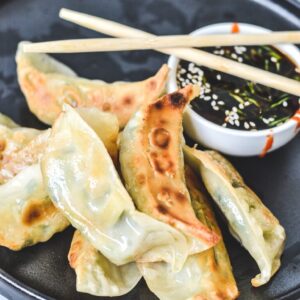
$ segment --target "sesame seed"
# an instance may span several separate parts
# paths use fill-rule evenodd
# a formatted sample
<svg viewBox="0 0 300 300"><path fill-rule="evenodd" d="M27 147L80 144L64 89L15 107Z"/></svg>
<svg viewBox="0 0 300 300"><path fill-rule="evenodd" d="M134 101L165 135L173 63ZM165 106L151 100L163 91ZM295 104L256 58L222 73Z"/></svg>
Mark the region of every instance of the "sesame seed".
<svg viewBox="0 0 300 300"><path fill-rule="evenodd" d="M272 56L270 59L272 62L276 63L277 62L277 58L276 58Z"/></svg>
<svg viewBox="0 0 300 300"><path fill-rule="evenodd" d="M219 74L217 74L216 77L217 80L221 80L221 75Z"/></svg>
<svg viewBox="0 0 300 300"><path fill-rule="evenodd" d="M234 106L233 108L232 106L232 111L235 112L237 112L237 108Z"/></svg>
<svg viewBox="0 0 300 300"><path fill-rule="evenodd" d="M272 117L270 117L269 120L270 122L274 122L272 121L276 120Z"/></svg>
<svg viewBox="0 0 300 300"><path fill-rule="evenodd" d="M239 93L241 91L239 89L235 89L234 92L235 93Z"/></svg>
<svg viewBox="0 0 300 300"><path fill-rule="evenodd" d="M228 122L232 125L234 125L234 121L231 119L229 119Z"/></svg>
<svg viewBox="0 0 300 300"><path fill-rule="evenodd" d="M211 100L211 97L210 96L206 96L205 95L204 100L207 101Z"/></svg>
<svg viewBox="0 0 300 300"><path fill-rule="evenodd" d="M265 118L262 118L263 122L266 124L270 123L269 122L269 120Z"/></svg>
<svg viewBox="0 0 300 300"><path fill-rule="evenodd" d="M241 103L240 102L239 107L240 109L244 109L244 105Z"/></svg>
<svg viewBox="0 0 300 300"><path fill-rule="evenodd" d="M231 56L233 59L237 59L237 57L238 57L236 53L232 53Z"/></svg>
<svg viewBox="0 0 300 300"><path fill-rule="evenodd" d="M251 121L249 122L250 126L255 127L257 125L253 122Z"/></svg>
<svg viewBox="0 0 300 300"><path fill-rule="evenodd" d="M243 58L242 57L238 57L238 62L243 62Z"/></svg>
<svg viewBox="0 0 300 300"><path fill-rule="evenodd" d="M216 101L214 99L211 103L212 106L215 106L216 105Z"/></svg>
<svg viewBox="0 0 300 300"><path fill-rule="evenodd" d="M218 101L217 103L220 105L224 105L225 104L224 101Z"/></svg>
<svg viewBox="0 0 300 300"><path fill-rule="evenodd" d="M289 104L285 101L282 103L283 107L287 107L288 105Z"/></svg>
<svg viewBox="0 0 300 300"><path fill-rule="evenodd" d="M213 109L217 111L219 110L219 107L217 106L213 106Z"/></svg>
<svg viewBox="0 0 300 300"><path fill-rule="evenodd" d="M238 128L240 125L240 124L239 120L235 120L234 123Z"/></svg>
<svg viewBox="0 0 300 300"><path fill-rule="evenodd" d="M225 110L225 114L227 117L230 113L229 110Z"/></svg>
<svg viewBox="0 0 300 300"><path fill-rule="evenodd" d="M249 100L248 102L247 100L244 104L245 106L249 106L250 104Z"/></svg>
<svg viewBox="0 0 300 300"><path fill-rule="evenodd" d="M249 129L250 127L248 123L249 122L244 122L244 125L245 129Z"/></svg>
<svg viewBox="0 0 300 300"><path fill-rule="evenodd" d="M213 94L212 97L214 100L218 99L218 96L215 94ZM300 102L300 97L299 99L299 104Z"/></svg>
<svg viewBox="0 0 300 300"><path fill-rule="evenodd" d="M223 127L227 127L227 124L225 123L222 124Z"/></svg>
<svg viewBox="0 0 300 300"><path fill-rule="evenodd" d="M187 74L187 78L191 79L192 77L192 75L191 74Z"/></svg>
<svg viewBox="0 0 300 300"><path fill-rule="evenodd" d="M224 50L222 48L219 53L222 55L224 55Z"/></svg>

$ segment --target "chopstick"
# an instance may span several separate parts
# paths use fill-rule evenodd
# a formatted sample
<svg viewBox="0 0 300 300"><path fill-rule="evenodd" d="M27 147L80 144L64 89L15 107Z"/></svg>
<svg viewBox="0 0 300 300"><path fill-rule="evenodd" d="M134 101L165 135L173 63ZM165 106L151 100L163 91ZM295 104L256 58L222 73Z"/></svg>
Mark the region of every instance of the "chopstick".
<svg viewBox="0 0 300 300"><path fill-rule="evenodd" d="M166 48L189 47L229 46L240 45L260 45L286 43L300 43L300 31L288 31L284 32L280 32L255 34L229 34L207 35L196 36L186 35L163 36L147 38L110 38L82 39L54 41L26 44L22 47L25 52L63 53L90 52L119 51L156 49Z"/></svg>
<svg viewBox="0 0 300 300"><path fill-rule="evenodd" d="M200 50L188 48L169 48L165 49L154 49L165 54L172 55L185 60L193 62L199 65L205 66L219 71L267 86L282 91L299 96L300 96L300 82L257 68L247 65L219 56ZM130 38L143 38L156 36L151 34L116 22L74 11L62 8L59 14L61 18L90 29L112 36Z"/></svg>

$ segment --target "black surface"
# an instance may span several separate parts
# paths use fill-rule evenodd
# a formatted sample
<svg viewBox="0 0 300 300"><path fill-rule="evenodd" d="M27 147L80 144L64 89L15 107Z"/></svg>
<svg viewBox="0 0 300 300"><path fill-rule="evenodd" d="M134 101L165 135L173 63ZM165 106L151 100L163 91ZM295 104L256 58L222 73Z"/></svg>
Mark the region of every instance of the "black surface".
<svg viewBox="0 0 300 300"><path fill-rule="evenodd" d="M274 30L291 30L300 28L299 5L295 0L284 1L208 0L76 0L68 1L18 0L0 1L0 111L11 116L22 125L43 128L42 124L29 112L25 101L18 87L15 69L14 54L19 40L39 41L53 39L97 37L98 34L63 21L58 18L59 7L66 7L111 19L157 34L176 34L187 33L199 27L217 22L232 21L247 22L267 27ZM255 263L243 249L229 235L225 225L221 224L241 294L240 299L248 300L257 299L300 299L300 249L300 227L299 223L300 203L300 170L300 143L299 136L286 146L263 159L255 158L230 158L251 188L252 187L279 219L287 233L287 241L280 271L269 284L260 288L251 288L250 280L258 271ZM75 275L69 267L66 258L73 230L69 229L63 233L58 234L47 243L40 244L15 253L4 248L0 248L0 293L11 299L26 299L31 297L1 278L5 274L9 274L8 280L15 278L21 285L25 285L53 298L62 299L97 299L85 294L80 294L75 291ZM82 76L90 78L99 78L107 81L124 80L140 80L155 72L167 57L152 51L135 52L61 55L56 56L70 66ZM133 291L118 299L135 300L155 299L142 282Z"/></svg>

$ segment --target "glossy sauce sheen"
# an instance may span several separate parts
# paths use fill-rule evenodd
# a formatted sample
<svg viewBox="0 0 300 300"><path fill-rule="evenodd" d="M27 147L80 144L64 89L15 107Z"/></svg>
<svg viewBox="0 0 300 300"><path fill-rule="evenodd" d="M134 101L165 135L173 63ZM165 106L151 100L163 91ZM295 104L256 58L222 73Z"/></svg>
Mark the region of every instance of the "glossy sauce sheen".
<svg viewBox="0 0 300 300"><path fill-rule="evenodd" d="M181 60L179 63L177 73L177 82L178 86L183 87L190 83L195 84L200 83L203 87L202 94L195 100L191 104L192 108L199 114L205 118L221 126L234 129L255 131L256 130L272 128L282 124L286 121L294 116L299 107L300 99L295 96L226 74L205 67L201 67L189 62ZM211 47L205 48L205 51L243 63L250 65L300 81L300 75L296 70L296 66L290 59L275 48L271 46L236 46L234 47Z"/></svg>

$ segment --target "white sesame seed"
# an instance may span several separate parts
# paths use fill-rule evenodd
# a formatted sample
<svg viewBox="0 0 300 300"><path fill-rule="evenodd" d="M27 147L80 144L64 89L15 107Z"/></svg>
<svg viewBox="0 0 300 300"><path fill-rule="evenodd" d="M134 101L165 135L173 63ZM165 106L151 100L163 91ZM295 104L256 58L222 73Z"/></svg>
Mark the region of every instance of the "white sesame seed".
<svg viewBox="0 0 300 300"><path fill-rule="evenodd" d="M272 56L270 59L272 62L276 63L277 62L277 58L276 58Z"/></svg>
<svg viewBox="0 0 300 300"><path fill-rule="evenodd" d="M216 77L217 80L221 80L221 75L219 74L217 74Z"/></svg>
<svg viewBox="0 0 300 300"><path fill-rule="evenodd" d="M213 106L213 109L216 111L220 110L219 109L219 107L217 106Z"/></svg>
<svg viewBox="0 0 300 300"><path fill-rule="evenodd" d="M262 119L265 124L268 124L269 122L269 120L265 118Z"/></svg>
<svg viewBox="0 0 300 300"><path fill-rule="evenodd" d="M232 125L234 125L234 121L231 119L229 119L228 122Z"/></svg>
<svg viewBox="0 0 300 300"><path fill-rule="evenodd" d="M276 120L272 117L270 117L269 120L270 122L274 122L272 121Z"/></svg>
<svg viewBox="0 0 300 300"><path fill-rule="evenodd" d="M237 112L237 108L234 106L233 108L232 106L232 111L235 112Z"/></svg>
<svg viewBox="0 0 300 300"><path fill-rule="evenodd" d="M289 104L285 101L282 103L283 107L287 107L288 105Z"/></svg>
<svg viewBox="0 0 300 300"><path fill-rule="evenodd" d="M219 53L222 55L224 55L224 50L222 48Z"/></svg>
<svg viewBox="0 0 300 300"><path fill-rule="evenodd" d="M249 100L248 102L247 100L244 104L245 106L249 106L250 104Z"/></svg>
<svg viewBox="0 0 300 300"><path fill-rule="evenodd" d="M231 56L233 59L237 59L237 57L238 57L236 53L232 53Z"/></svg>
<svg viewBox="0 0 300 300"><path fill-rule="evenodd" d="M223 127L227 127L227 124L225 123L222 124Z"/></svg>
<svg viewBox="0 0 300 300"><path fill-rule="evenodd" d="M235 93L239 93L241 91L239 89L235 89L234 92Z"/></svg>
<svg viewBox="0 0 300 300"><path fill-rule="evenodd" d="M244 109L244 105L241 103L240 102L239 107L240 109Z"/></svg>
<svg viewBox="0 0 300 300"><path fill-rule="evenodd" d="M250 127L248 123L249 122L244 122L244 125L245 129L249 129Z"/></svg>
<svg viewBox="0 0 300 300"><path fill-rule="evenodd" d="M215 94L213 94L212 97L215 101L216 100L218 99L218 96ZM299 101L300 103L300 99L299 97Z"/></svg>
<svg viewBox="0 0 300 300"><path fill-rule="evenodd" d="M227 117L230 113L229 110L225 110L225 114Z"/></svg>
<svg viewBox="0 0 300 300"><path fill-rule="evenodd" d="M224 105L226 103L223 101L218 101L217 103L220 105Z"/></svg>
<svg viewBox="0 0 300 300"><path fill-rule="evenodd" d="M215 106L216 105L216 101L214 99L211 103L212 106Z"/></svg>
<svg viewBox="0 0 300 300"><path fill-rule="evenodd" d="M191 79L192 77L192 75L191 74L187 74L187 78Z"/></svg>
<svg viewBox="0 0 300 300"><path fill-rule="evenodd" d="M210 96L206 96L205 95L204 100L207 101L211 100L211 97Z"/></svg>
<svg viewBox="0 0 300 300"><path fill-rule="evenodd" d="M239 120L235 120L234 123L238 128L240 125L240 124Z"/></svg>
<svg viewBox="0 0 300 300"><path fill-rule="evenodd" d="M238 57L238 62L243 62L243 58L242 57Z"/></svg>
<svg viewBox="0 0 300 300"><path fill-rule="evenodd" d="M250 126L255 127L257 125L253 122L251 121L249 122Z"/></svg>

